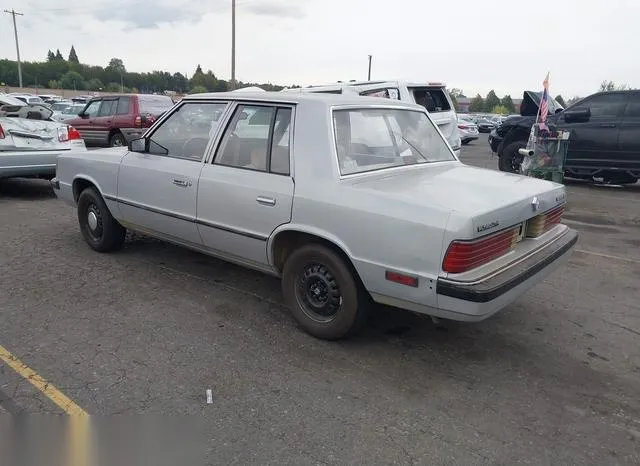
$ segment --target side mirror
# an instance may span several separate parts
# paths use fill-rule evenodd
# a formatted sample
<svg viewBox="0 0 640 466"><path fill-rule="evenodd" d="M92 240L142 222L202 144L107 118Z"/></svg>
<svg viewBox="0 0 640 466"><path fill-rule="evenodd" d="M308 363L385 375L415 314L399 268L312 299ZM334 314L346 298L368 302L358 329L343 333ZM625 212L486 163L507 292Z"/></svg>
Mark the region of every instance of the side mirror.
<svg viewBox="0 0 640 466"><path fill-rule="evenodd" d="M82 112L81 112L77 115L81 118L85 119L89 118L89 115L86 114Z"/></svg>
<svg viewBox="0 0 640 466"><path fill-rule="evenodd" d="M134 139L129 142L128 147L129 151L142 153L146 152L146 139L144 138L137 138L139 139Z"/></svg>
<svg viewBox="0 0 640 466"><path fill-rule="evenodd" d="M563 114L566 122L588 122L591 116L591 112L589 107L582 107L580 108L572 109L564 111Z"/></svg>

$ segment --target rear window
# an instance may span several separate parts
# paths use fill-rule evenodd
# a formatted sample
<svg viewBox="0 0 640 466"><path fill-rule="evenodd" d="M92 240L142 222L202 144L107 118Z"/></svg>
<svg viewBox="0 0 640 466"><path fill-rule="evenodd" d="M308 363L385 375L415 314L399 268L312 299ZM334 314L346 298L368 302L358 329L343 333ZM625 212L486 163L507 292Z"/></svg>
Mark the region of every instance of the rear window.
<svg viewBox="0 0 640 466"><path fill-rule="evenodd" d="M400 166L455 160L447 144L439 134L434 125L424 112L406 110L378 109L335 110L333 114L337 154L341 174L346 175L371 171Z"/></svg>
<svg viewBox="0 0 640 466"><path fill-rule="evenodd" d="M426 108L429 113L435 113L449 111L453 110L452 109L444 88L413 88L412 90L416 103Z"/></svg>
<svg viewBox="0 0 640 466"><path fill-rule="evenodd" d="M166 96L156 95L138 95L139 105L139 109L140 113L144 114L159 115L163 113L172 108L174 104L170 97Z"/></svg>

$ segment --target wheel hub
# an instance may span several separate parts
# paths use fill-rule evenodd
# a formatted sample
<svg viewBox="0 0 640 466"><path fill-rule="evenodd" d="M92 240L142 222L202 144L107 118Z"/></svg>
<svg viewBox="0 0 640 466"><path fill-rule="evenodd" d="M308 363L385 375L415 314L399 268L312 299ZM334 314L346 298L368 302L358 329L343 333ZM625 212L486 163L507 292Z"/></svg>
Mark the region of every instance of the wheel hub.
<svg viewBox="0 0 640 466"><path fill-rule="evenodd" d="M331 273L325 266L314 264L305 267L299 275L297 290L298 298L301 305L306 314L314 320L322 322L327 322L334 319L339 310L342 303L342 296L338 285L335 279Z"/></svg>
<svg viewBox="0 0 640 466"><path fill-rule="evenodd" d="M88 224L91 230L94 231L97 229L98 223L98 218L95 212L91 210L88 214Z"/></svg>

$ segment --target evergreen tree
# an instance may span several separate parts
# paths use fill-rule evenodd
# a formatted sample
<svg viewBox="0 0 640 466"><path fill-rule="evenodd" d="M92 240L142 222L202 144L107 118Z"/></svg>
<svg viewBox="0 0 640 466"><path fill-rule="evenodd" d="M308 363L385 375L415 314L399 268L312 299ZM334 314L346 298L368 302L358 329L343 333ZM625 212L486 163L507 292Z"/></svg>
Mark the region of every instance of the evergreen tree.
<svg viewBox="0 0 640 466"><path fill-rule="evenodd" d="M79 65L79 60L74 47L73 44L71 48L69 54L68 61L74 63L78 63Z"/></svg>
<svg viewBox="0 0 640 466"><path fill-rule="evenodd" d="M54 53L50 50L49 50L47 54L47 61L50 62L54 60L56 58Z"/></svg>
<svg viewBox="0 0 640 466"><path fill-rule="evenodd" d="M59 49L56 50L55 59L58 60L64 60L64 59Z"/></svg>

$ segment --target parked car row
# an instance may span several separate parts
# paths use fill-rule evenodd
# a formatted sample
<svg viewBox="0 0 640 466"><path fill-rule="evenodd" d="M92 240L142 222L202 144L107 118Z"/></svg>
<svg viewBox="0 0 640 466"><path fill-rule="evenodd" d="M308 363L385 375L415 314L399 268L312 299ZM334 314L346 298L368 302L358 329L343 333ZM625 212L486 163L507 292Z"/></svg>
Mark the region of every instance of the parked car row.
<svg viewBox="0 0 640 466"><path fill-rule="evenodd" d="M552 128L570 132L569 144L564 168L566 176L615 184L634 184L640 179L640 90L600 92L587 97L565 109L554 99L548 99L549 114L547 125ZM532 127L536 120L539 111L541 92L525 91L521 108L521 115L508 118L502 125L494 130L489 137L489 142L493 151L498 154L500 171L517 173L524 157L519 153L519 149L526 147Z"/></svg>

